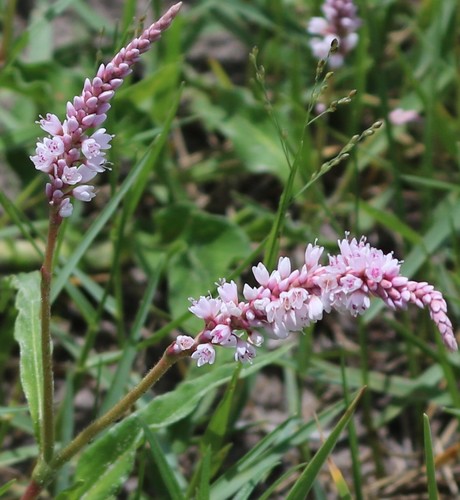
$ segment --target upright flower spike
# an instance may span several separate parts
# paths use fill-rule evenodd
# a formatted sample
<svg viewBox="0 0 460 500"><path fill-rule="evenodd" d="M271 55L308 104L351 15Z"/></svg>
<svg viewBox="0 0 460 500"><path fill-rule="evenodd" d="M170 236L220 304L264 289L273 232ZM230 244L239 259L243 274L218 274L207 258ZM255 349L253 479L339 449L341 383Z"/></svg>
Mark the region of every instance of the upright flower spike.
<svg viewBox="0 0 460 500"><path fill-rule="evenodd" d="M307 30L312 36L310 44L313 54L320 59L326 59L334 39L338 41L339 46L337 51L329 56L329 63L332 68L336 68L342 66L344 61L344 56L352 50L357 45L358 39L357 29L361 26L361 21L357 15L357 10L352 0L325 0L322 6L324 17L315 17L311 18L308 24Z"/></svg>
<svg viewBox="0 0 460 500"><path fill-rule="evenodd" d="M235 361L251 362L256 354L256 349L263 341L262 332L279 339L284 339L292 332L302 331L305 327L322 319L324 314L335 310L357 316L362 314L369 308L371 296L380 298L391 310L404 309L411 303L428 310L431 318L439 329L443 341L450 351L458 350L451 322L447 315L447 305L441 293L425 282L418 283L400 275L400 263L391 253L387 254L373 247L363 237L359 240L346 238L338 242L339 254L330 256L328 265L321 265L319 261L324 249L317 245L309 244L305 252L305 263L301 268L292 270L291 261L286 257L279 258L278 268L270 273L262 263L253 267L253 274L258 286L252 287L246 284L243 289L244 300L239 300L236 283L218 282L218 298L204 297L192 301L190 311L205 322L204 327L194 341L189 337L179 336L172 347L174 351L188 350L199 365L214 363L216 346L234 349Z"/></svg>
<svg viewBox="0 0 460 500"><path fill-rule="evenodd" d="M30 157L36 169L48 173L50 180L46 187L46 192L50 205L57 207L60 217L69 217L73 209L71 199L74 198L87 202L95 196L94 187L85 184L106 168L106 150L110 148L110 141L114 137L103 128L98 128L105 120L111 106L109 102L126 77L132 72L132 67L140 58L170 25L181 7L181 1L170 8L161 18L123 48L116 55L107 65L101 64L96 75L92 80L86 78L81 95L75 96L72 102L68 102L66 117L62 123L55 114L48 114L39 120L40 127L51 136L37 142L35 155ZM91 135L89 129L95 130Z"/></svg>

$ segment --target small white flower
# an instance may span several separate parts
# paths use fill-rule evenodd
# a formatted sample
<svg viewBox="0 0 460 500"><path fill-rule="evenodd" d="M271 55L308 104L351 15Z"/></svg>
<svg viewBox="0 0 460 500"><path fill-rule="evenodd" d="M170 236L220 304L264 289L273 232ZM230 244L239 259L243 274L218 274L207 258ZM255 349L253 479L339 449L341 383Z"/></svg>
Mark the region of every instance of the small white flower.
<svg viewBox="0 0 460 500"><path fill-rule="evenodd" d="M196 351L191 355L192 358L197 360L197 366L200 367L206 364L213 364L215 360L215 352L214 347L209 343L204 344L199 344Z"/></svg>
<svg viewBox="0 0 460 500"><path fill-rule="evenodd" d="M63 182L69 185L74 185L78 183L82 180L82 176L80 172L78 171L77 167L71 167L65 166L64 169L63 174L61 178Z"/></svg>
<svg viewBox="0 0 460 500"><path fill-rule="evenodd" d="M59 215L64 218L68 217L72 214L73 210L73 206L69 199L70 198L66 198L62 200L60 204Z"/></svg>
<svg viewBox="0 0 460 500"><path fill-rule="evenodd" d="M63 129L60 121L58 117L54 114L48 113L45 118L41 117L39 121L40 126L43 130L51 135L62 134Z"/></svg>
<svg viewBox="0 0 460 500"><path fill-rule="evenodd" d="M176 339L175 344L180 351L187 350L191 348L194 344L195 340L190 336L184 335L178 335Z"/></svg>
<svg viewBox="0 0 460 500"><path fill-rule="evenodd" d="M85 202L89 202L90 200L96 196L94 192L94 186L88 185L81 185L73 189L72 193L75 198Z"/></svg>
<svg viewBox="0 0 460 500"><path fill-rule="evenodd" d="M188 308L194 315L198 317L206 320L213 319L216 317L220 310L222 303L221 299L214 299L209 297L205 297L201 296L199 300L193 300L192 305Z"/></svg>
<svg viewBox="0 0 460 500"><path fill-rule="evenodd" d="M101 128L95 132L87 139L83 140L82 145L82 151L86 158L90 159L102 156L105 154L100 150L108 149L112 147L109 143L113 136L109 134L105 133L105 129Z"/></svg>

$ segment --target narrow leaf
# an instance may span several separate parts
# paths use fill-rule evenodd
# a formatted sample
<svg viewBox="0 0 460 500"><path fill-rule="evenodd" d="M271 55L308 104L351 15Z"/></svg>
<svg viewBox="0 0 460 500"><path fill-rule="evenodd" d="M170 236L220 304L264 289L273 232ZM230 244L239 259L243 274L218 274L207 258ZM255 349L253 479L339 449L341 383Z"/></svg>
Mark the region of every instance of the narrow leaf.
<svg viewBox="0 0 460 500"><path fill-rule="evenodd" d="M139 424L132 419L126 419L126 424L114 435L112 429L107 432L105 439L99 440L92 446L85 450L78 464L74 480L82 483L81 487L74 490L68 495L68 500L89 500L106 499L114 495L127 478L133 467L134 463L135 453L139 443L139 439L133 438L133 431L139 435Z"/></svg>
<svg viewBox="0 0 460 500"><path fill-rule="evenodd" d="M139 422L143 430L146 439L150 446L151 453L152 457L156 464L167 490L168 496L171 500L182 500L185 498L182 492L178 481L173 469L166 459L165 454L160 445L156 437L146 424L146 423L139 418Z"/></svg>
<svg viewBox="0 0 460 500"><path fill-rule="evenodd" d="M433 449L430 425L429 418L425 413L423 416L424 441L426 469L428 488L428 494L429 500L438 500L438 494L436 481L435 468L435 461L433 453Z"/></svg>
<svg viewBox="0 0 460 500"><path fill-rule="evenodd" d="M16 275L12 278L12 285L18 290L15 304L18 311L14 329L14 336L20 347L20 374L23 390L27 399L30 413L33 423L36 436L39 437L40 423L42 419L43 397L43 386L42 369L40 323L40 273L36 271L31 273L23 273Z"/></svg>
<svg viewBox="0 0 460 500"><path fill-rule="evenodd" d="M0 487L0 496L4 495L13 485L16 481L16 479L12 479Z"/></svg>
<svg viewBox="0 0 460 500"><path fill-rule="evenodd" d="M347 425L351 418L365 390L365 386L359 392L352 402L327 439L309 463L289 493L287 500L297 500L301 498L306 498L307 493L309 492L321 468L332 451L342 431Z"/></svg>

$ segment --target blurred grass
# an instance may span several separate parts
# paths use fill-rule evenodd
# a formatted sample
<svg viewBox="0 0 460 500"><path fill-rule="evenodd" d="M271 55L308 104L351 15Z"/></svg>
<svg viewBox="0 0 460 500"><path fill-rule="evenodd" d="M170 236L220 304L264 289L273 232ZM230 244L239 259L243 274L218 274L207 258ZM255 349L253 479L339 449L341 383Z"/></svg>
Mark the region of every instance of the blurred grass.
<svg viewBox="0 0 460 500"><path fill-rule="evenodd" d="M326 105L356 89L352 103L324 116L303 131L312 96L317 62L311 57L305 28L308 18L319 13L320 1L280 0L231 1L201 0L186 2L179 17L118 92L106 126L116 136L110 154L113 170L98 177L98 197L89 205L78 204L61 237L54 292L55 361L60 401L61 440L70 440L75 416L79 427L132 384L153 364L173 333L196 332L197 325L187 313L188 296L205 295L219 278L237 272L246 282L250 263L266 258L271 265L280 254L298 257L306 244L317 239L331 252L346 229L358 237L363 231L374 244L404 260L404 273L420 281L429 281L446 294L454 326L458 324L459 309L460 41L460 7L456 0L406 2L367 0L356 1L362 21L359 44L319 97ZM376 303L360 322L333 315L296 338L294 351L264 354L244 378L231 378L236 366L220 351L218 366L199 370L184 361L157 389L170 394L165 411L179 405L180 420L168 419L165 426L152 425L151 394L140 401L137 414L145 416L120 433L130 444L117 461L113 492L130 478L139 483L129 498L210 497L254 498L269 490L273 498L286 498L297 480L312 482L312 498L378 497L435 492L455 498L460 472L455 454L441 466L429 457L458 444L459 354L446 355L426 314L412 310L395 316ZM30 12L14 13L15 1L1 2L0 89L0 267L4 276L38 268L46 227L47 208L43 193L45 179L28 160L40 131L33 121L49 111L63 116L66 101L80 92L83 81L137 31L144 15L149 19L163 11L166 3L128 0L108 11L84 1L35 1ZM29 445L33 427L26 413L14 411L23 402L17 371L18 360L12 337L12 302L2 285L0 371L5 382L0 395L1 482L20 478L6 487L14 497L25 481L35 448ZM305 480L300 471L320 449L319 430L332 436L335 421L350 403L349 392L367 385L368 389L328 463ZM56 480L55 492L70 488L67 498L78 497L82 489L70 490L91 463L113 452L106 435L74 467L63 471ZM379 120L386 122L383 129L354 148L349 159L321 175L309 186L310 179L354 136ZM388 112L398 107L418 110L421 119L398 127L388 120ZM258 46L257 62L264 67L264 90L258 84L249 53ZM270 376L279 382L277 404L259 399L270 388ZM190 404L179 399L195 380L197 392ZM92 392L86 409L73 399L85 390ZM91 488L100 492L107 479L94 473ZM215 372L214 385L197 391ZM396 467L404 467L399 481L392 476ZM65 41L58 36L62 26L69 32Z"/></svg>

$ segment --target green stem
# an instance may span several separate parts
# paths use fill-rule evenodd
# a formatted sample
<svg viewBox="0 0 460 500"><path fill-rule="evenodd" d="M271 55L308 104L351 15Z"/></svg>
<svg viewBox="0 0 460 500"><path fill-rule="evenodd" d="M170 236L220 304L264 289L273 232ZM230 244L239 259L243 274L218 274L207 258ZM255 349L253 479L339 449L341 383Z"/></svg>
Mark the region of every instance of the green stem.
<svg viewBox="0 0 460 500"><path fill-rule="evenodd" d="M46 486L53 478L57 470L61 467L80 451L97 435L123 416L146 391L159 380L164 373L177 361L182 357L190 356L191 350L176 352L173 348L173 343L165 352L159 361L135 387L129 393L107 412L84 429L65 447L55 454L54 458L49 463L39 462L36 467L31 484L38 484L42 488ZM26 497L31 499L36 497Z"/></svg>
<svg viewBox="0 0 460 500"><path fill-rule="evenodd" d="M40 451L42 460L47 463L53 458L54 448L54 411L53 407L54 397L54 388L52 358L52 348L50 327L51 309L50 290L51 292L52 269L54 252L59 229L62 219L59 215L57 209L53 207L50 212L48 237L44 262L41 268L41 335L43 390L43 404L41 424L41 449Z"/></svg>

